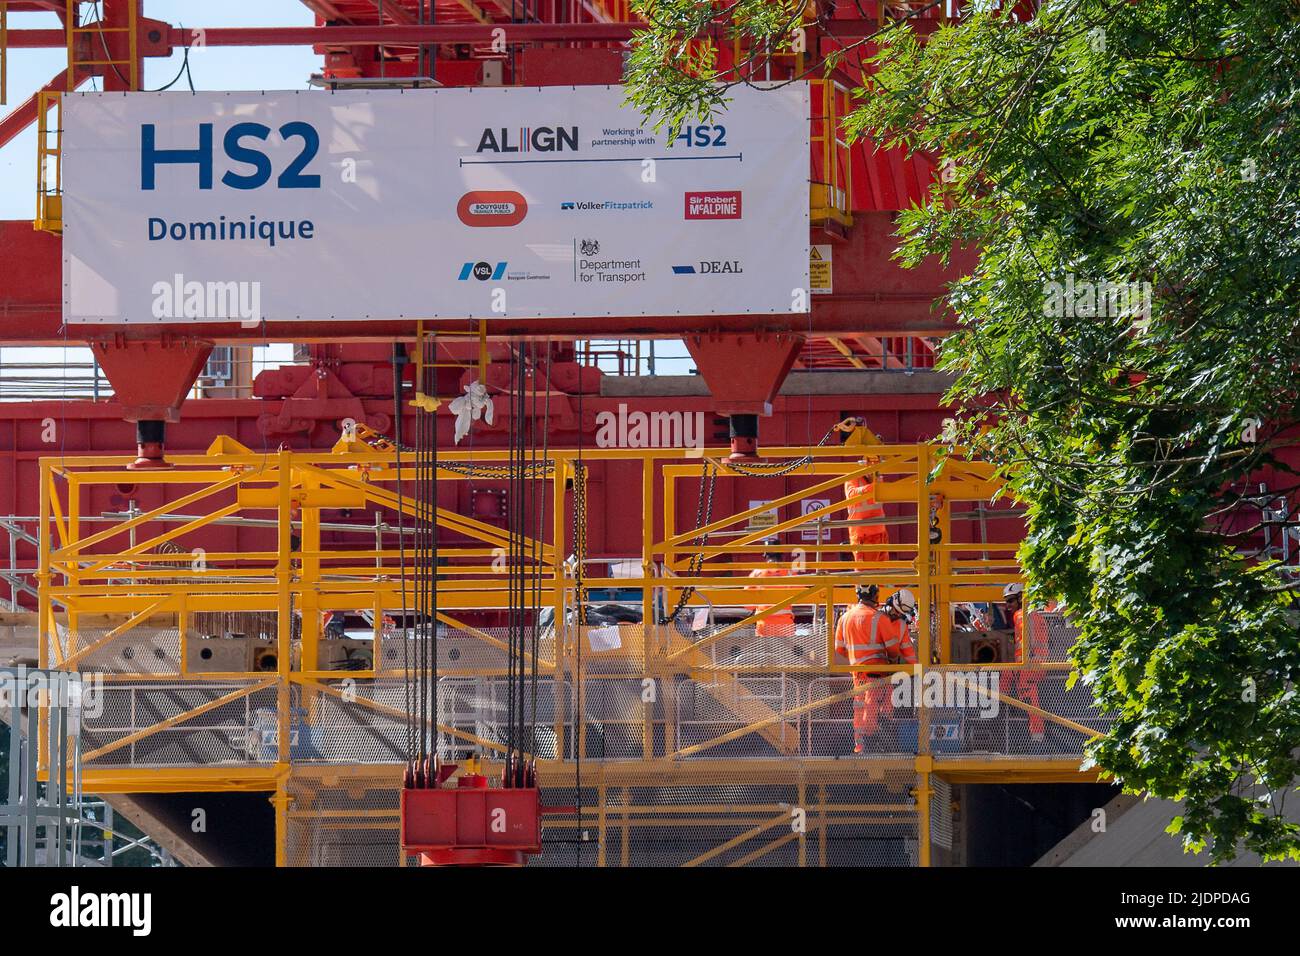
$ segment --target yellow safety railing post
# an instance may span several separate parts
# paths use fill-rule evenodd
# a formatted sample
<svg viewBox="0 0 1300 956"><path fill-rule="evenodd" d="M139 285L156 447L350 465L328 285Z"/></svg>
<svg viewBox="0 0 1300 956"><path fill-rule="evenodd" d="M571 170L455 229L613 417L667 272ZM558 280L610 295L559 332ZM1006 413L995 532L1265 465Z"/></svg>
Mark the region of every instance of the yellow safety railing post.
<svg viewBox="0 0 1300 956"><path fill-rule="evenodd" d="M67 58L67 91L72 92L78 83L81 69L88 67L102 67L107 69L87 71L101 74L113 69L131 90L140 90L140 69L138 39L137 2L125 4L126 25L111 26L101 22L84 26L78 24L78 14L84 0L66 0L65 23ZM108 48L108 37L124 33L127 37L127 58L116 57ZM102 55L91 52L86 59L77 59L77 38L83 35L88 37L91 51L98 49ZM118 67L127 66L127 76L122 76Z"/></svg>
<svg viewBox="0 0 1300 956"><path fill-rule="evenodd" d="M62 97L58 91L39 91L37 97L37 187L35 229L58 234L62 231L61 201L62 107ZM50 127L50 113L52 109L54 114L54 126Z"/></svg>
<svg viewBox="0 0 1300 956"><path fill-rule="evenodd" d="M292 544L292 453L281 449L277 454L277 476L278 484L276 576L277 642L277 764L287 767L291 756L291 712L292 704L290 674L292 647L293 593Z"/></svg>

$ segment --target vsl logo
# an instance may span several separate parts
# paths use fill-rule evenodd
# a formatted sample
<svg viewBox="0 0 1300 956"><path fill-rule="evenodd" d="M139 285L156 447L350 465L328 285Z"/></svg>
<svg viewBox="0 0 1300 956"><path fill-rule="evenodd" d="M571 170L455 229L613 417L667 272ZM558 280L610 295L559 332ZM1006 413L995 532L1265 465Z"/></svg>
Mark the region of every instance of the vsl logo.
<svg viewBox="0 0 1300 956"><path fill-rule="evenodd" d="M507 262L499 262L494 265L484 261L464 263L458 277L458 281L466 281L472 277L481 281L499 280L506 274Z"/></svg>

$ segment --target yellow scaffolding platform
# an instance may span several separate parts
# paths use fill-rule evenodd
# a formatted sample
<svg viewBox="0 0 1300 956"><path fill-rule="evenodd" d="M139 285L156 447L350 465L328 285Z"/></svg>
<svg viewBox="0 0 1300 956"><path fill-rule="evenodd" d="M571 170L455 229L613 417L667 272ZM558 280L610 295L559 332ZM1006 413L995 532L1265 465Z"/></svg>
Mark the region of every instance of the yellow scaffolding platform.
<svg viewBox="0 0 1300 956"><path fill-rule="evenodd" d="M753 468L727 460L722 449L555 449L532 480L544 483L548 533L523 548L542 573L536 601L555 621L538 645L539 719L533 743L543 787L584 809L546 818L558 849L599 865L642 862L719 865L843 863L844 847L892 847L873 863L931 864L950 838L952 783L1092 781L1096 774L1081 769L1082 746L1108 726L1082 687L1068 688L1063 642L1043 661L982 664L954 657L954 608L1001 599L1001 586L1019 578L1014 542L954 541L954 530L995 497L1000 487L987 463L952 459L934 476L935 447L923 445L771 448L793 464L772 482L772 498L693 526L700 481L753 480ZM384 619L404 607L409 589L385 514L416 516L416 504L397 495L397 454L347 439L330 451L257 453L223 437L203 455L172 455L170 470L127 471L128 457L47 458L41 461L40 663L83 673L98 693L82 731L82 787L88 792L266 791L276 807L278 863L396 862L396 796L406 727L404 641ZM503 751L507 635L484 619L508 605L507 532L481 519L437 508L440 545L438 730L451 759L469 750L491 759ZM640 468L641 551L610 571L583 573L584 594L637 593L642 623L600 628L575 625L574 500L597 467ZM918 665L851 668L833 653L834 618L862 581L916 592ZM981 712L915 702L895 707L899 735L854 758L845 747L852 686L848 670L878 670L903 684L967 689ZM900 515L887 560L859 569L826 536L846 525L842 483L869 471L876 475L876 497ZM159 486L157 506L116 518L82 514L89 486ZM503 474L505 451L441 452L437 480L454 483ZM217 552L193 547L195 531L236 522L267 527L265 549ZM747 577L765 538L812 531L812 543L783 545L795 574L777 579ZM811 609L812 625L787 638L759 637L756 622L791 605ZM321 619L333 610L363 616L371 629L365 640L329 637ZM375 524L340 524L330 512L374 513ZM1038 693L1022 700L1015 675L1031 673ZM1036 740L1025 730L1029 719L1041 719L1050 732ZM685 596L685 613L673 623L659 622Z"/></svg>

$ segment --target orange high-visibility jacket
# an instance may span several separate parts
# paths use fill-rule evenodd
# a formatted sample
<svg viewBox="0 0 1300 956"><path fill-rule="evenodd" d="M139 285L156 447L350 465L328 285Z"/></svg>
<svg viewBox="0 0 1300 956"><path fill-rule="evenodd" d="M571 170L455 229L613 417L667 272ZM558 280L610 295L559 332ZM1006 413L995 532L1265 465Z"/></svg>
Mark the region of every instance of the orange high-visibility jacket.
<svg viewBox="0 0 1300 956"><path fill-rule="evenodd" d="M851 505L847 509L848 520L865 520L869 521L885 518L884 508L876 502L874 492L874 482L864 475L846 480L843 486L846 500L861 494L866 494L866 498Z"/></svg>
<svg viewBox="0 0 1300 956"><path fill-rule="evenodd" d="M792 634L794 623L794 616L792 610L787 608L772 614L758 622L758 626L764 629L782 627L788 627ZM774 567L770 568L760 568L752 570L749 576L753 578L787 576L791 573L783 568ZM750 613L757 613L767 606L749 606ZM746 590L757 590L758 586L747 586Z"/></svg>
<svg viewBox="0 0 1300 956"><path fill-rule="evenodd" d="M883 611L859 603L850 608L837 622L835 636L835 650L846 657L850 664L916 663L916 653L905 620L893 620Z"/></svg>
<svg viewBox="0 0 1300 956"><path fill-rule="evenodd" d="M1034 616L1031 620L1031 628L1029 638L1029 655L1032 660L1046 660L1049 653L1047 628L1042 620ZM1015 662L1022 663L1022 642L1024 630L1024 612L1022 608L1014 613L1013 620L1015 643Z"/></svg>

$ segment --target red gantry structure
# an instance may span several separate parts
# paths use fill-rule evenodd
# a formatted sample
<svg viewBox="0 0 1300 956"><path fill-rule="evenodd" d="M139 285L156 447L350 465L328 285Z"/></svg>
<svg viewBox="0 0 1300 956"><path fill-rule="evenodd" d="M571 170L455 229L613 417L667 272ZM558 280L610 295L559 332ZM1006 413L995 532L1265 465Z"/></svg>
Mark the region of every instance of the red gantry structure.
<svg viewBox="0 0 1300 956"><path fill-rule="evenodd" d="M1066 689L1068 624L1045 614L1047 659L1021 661L997 608L1003 584L1016 580L1020 516L981 462L956 462L941 479L929 476L947 378L934 370L934 340L953 331L944 288L973 263L969 251L906 271L891 259L897 212L926 199L934 162L844 138L842 124L861 76L848 57L827 74L824 58L906 18L922 34L961 14L961 3L809 2L806 53L760 57L718 37L718 60L770 80L809 78L812 96L807 162L815 281L808 314L572 317L380 321L64 325L62 310L60 95L95 82L103 91L138 91L146 62L191 47L310 46L322 59L312 83L325 88L617 85L636 21L628 3L602 0L306 0L314 26L182 28L150 17L142 0L0 3L0 79L12 50L66 49L67 66L0 116L0 147L34 124L39 138L37 220L0 222L0 345L91 347L95 363L86 398L0 403L0 508L12 555L1 585L20 650L48 665L108 674L105 710L83 728L85 789L132 797L165 832L170 794L210 792L238 799L248 822L264 810L276 864L494 864L871 865L1033 861L1100 802L1081 747L1107 727L1084 689ZM854 759L851 667L833 653L835 619L865 581L918 594L918 682L924 672L980 685L966 709L897 705L876 743ZM889 531L888 557L865 568L847 548L845 482L870 475ZM1032 784L1061 817L1013 858L997 836L1023 801L981 795ZM602 426L636 419L668 425L699 421L698 447L601 446ZM474 423L469 446L456 448L444 399L477 380L498 398L495 420ZM652 342L682 340L699 375L646 375ZM270 342L294 343L296 361L251 375L249 350ZM185 839L197 861L268 862L264 856ZM746 584L772 551L790 567L781 583ZM998 666L1033 673L1033 702L996 676ZM796 625L775 639L758 624L788 610ZM415 672L428 712L403 703ZM431 532L414 566L409 540Z"/></svg>

